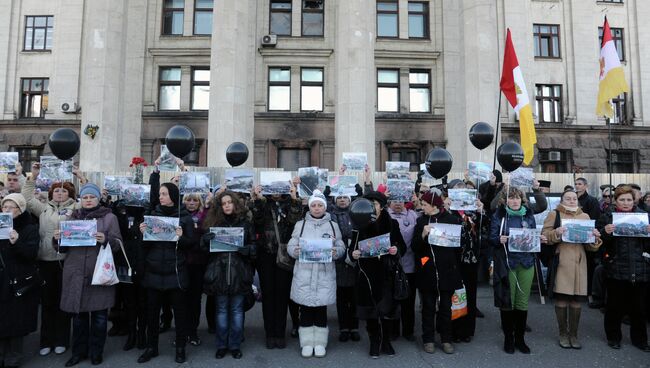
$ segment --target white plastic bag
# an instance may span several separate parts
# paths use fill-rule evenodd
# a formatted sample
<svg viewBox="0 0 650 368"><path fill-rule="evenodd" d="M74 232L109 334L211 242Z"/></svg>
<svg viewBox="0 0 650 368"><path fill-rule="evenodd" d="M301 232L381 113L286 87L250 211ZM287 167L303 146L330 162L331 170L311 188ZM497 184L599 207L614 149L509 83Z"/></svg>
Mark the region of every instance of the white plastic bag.
<svg viewBox="0 0 650 368"><path fill-rule="evenodd" d="M111 248L110 244L107 243L106 246L102 246L98 254L96 263L91 284L93 285L108 286L114 285L119 283L119 279L116 271Z"/></svg>

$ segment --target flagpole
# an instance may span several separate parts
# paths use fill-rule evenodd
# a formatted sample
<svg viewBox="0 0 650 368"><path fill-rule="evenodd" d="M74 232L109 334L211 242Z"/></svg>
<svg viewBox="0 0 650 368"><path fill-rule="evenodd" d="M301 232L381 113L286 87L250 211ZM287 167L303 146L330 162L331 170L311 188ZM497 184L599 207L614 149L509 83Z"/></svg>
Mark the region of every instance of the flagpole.
<svg viewBox="0 0 650 368"><path fill-rule="evenodd" d="M612 139L611 126L611 122L609 117L606 117L606 123L608 127L608 156L609 160L608 165L609 183L610 187L610 195L613 195L613 191L611 190L612 182L612 152L611 145ZM610 200L611 202L611 198L610 196Z"/></svg>
<svg viewBox="0 0 650 368"><path fill-rule="evenodd" d="M500 126L500 115L501 103L502 93L500 89L499 91L499 95L497 111L497 120L495 136L494 145L493 169L493 171L495 170L497 159L497 148L499 136Z"/></svg>

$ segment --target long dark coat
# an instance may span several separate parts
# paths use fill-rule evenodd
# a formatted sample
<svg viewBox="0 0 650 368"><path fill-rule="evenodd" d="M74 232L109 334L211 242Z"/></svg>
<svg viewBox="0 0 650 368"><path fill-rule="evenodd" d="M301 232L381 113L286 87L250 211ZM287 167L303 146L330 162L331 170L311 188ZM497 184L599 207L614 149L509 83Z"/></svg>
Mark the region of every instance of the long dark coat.
<svg viewBox="0 0 650 368"><path fill-rule="evenodd" d="M15 244L11 245L9 240L0 240L0 253L3 257L0 261L0 339L24 336L36 330L38 305L40 294L38 287L20 297L16 297L10 284L13 279L23 279L28 276L37 276L37 257L39 249L39 238L38 225L32 221L31 213L25 212L13 220L13 227L18 233L19 237Z"/></svg>
<svg viewBox="0 0 650 368"><path fill-rule="evenodd" d="M64 265L62 281L61 310L71 313L91 312L111 308L115 301L115 286L103 286L91 285L97 257L102 245L98 243L94 246L88 247L60 247L61 251L67 251L67 256ZM110 245L114 254L119 251L120 244L122 240L117 219L108 207L101 207L84 216L82 210L75 210L72 215L71 220L88 220L95 219L97 223L97 231L105 234L106 240Z"/></svg>

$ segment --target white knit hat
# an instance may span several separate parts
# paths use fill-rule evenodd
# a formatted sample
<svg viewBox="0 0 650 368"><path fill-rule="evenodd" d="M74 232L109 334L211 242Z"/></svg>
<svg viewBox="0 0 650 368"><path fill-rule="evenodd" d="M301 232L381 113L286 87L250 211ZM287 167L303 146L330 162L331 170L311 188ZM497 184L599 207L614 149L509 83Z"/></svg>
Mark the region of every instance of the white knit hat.
<svg viewBox="0 0 650 368"><path fill-rule="evenodd" d="M326 207L327 207L327 203L325 197L320 190L316 189L315 189L312 194L309 198L308 203L310 207L312 203L316 201L320 201Z"/></svg>

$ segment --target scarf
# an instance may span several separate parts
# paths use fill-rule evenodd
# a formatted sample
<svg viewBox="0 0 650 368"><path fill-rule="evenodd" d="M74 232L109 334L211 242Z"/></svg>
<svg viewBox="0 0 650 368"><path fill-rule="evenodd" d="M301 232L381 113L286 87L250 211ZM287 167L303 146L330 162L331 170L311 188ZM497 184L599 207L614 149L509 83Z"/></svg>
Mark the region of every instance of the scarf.
<svg viewBox="0 0 650 368"><path fill-rule="evenodd" d="M521 206L519 210L513 210L506 206L505 208L508 215L511 216L516 216L521 217L525 216L527 212L526 207L522 206Z"/></svg>
<svg viewBox="0 0 650 368"><path fill-rule="evenodd" d="M563 205L562 205L565 210L569 212L578 212L576 211L580 208L578 207L570 207Z"/></svg>

